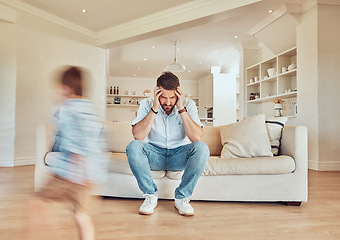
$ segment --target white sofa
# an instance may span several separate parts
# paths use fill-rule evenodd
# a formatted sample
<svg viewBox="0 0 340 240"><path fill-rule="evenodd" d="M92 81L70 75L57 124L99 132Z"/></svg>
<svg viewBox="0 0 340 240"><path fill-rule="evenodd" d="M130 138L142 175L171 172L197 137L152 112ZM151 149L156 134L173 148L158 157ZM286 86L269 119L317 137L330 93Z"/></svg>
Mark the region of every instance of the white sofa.
<svg viewBox="0 0 340 240"><path fill-rule="evenodd" d="M283 128L280 150L280 155L275 157L241 158L224 159L219 157L222 147L219 127L208 127L204 127L204 135L202 140L208 144L211 154L208 164L193 193L191 200L234 201L285 202L289 205L299 205L307 200L308 187L307 176L308 167L307 152L307 129L303 126L287 126ZM114 122L106 122L108 137L108 149L110 157L109 170L109 181L98 189L95 194L105 196L132 198L141 198L142 194L129 167L125 151L126 146L133 139L130 123ZM37 138L35 178L35 187L36 191L45 182L49 172L48 165L50 153L53 130L53 125L47 124L37 127ZM153 171L152 174L159 191L159 198L164 199L174 199L174 189L179 185L182 172L160 171Z"/></svg>

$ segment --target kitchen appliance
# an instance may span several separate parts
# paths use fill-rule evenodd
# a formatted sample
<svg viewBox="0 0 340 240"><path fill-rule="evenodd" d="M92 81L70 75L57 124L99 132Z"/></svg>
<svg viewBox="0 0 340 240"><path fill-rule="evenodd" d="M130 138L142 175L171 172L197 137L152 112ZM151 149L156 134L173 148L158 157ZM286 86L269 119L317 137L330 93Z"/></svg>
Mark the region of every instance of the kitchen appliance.
<svg viewBox="0 0 340 240"><path fill-rule="evenodd" d="M205 109L207 109L207 118L213 118L213 107L210 107Z"/></svg>

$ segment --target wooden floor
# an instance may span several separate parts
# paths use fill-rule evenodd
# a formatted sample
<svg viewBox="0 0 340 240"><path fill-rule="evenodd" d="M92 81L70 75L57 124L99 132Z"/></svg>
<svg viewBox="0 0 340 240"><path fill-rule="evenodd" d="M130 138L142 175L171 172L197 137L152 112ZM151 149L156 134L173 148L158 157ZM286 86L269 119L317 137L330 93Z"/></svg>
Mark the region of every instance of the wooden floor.
<svg viewBox="0 0 340 240"><path fill-rule="evenodd" d="M309 171L309 198L307 203L303 203L300 207L287 206L280 203L211 202L195 201L191 202L196 212L194 217L183 217L179 215L173 205L173 201L165 200L160 200L158 207L152 216L142 216L137 213L142 200L111 198L100 199L92 215L96 230L96 240L123 239L123 240L132 239L164 240L171 239L228 239L235 240L240 239L263 240L268 239L272 240L288 239L301 240L306 239L327 240L340 239L340 172L323 172ZM28 198L33 192L33 186L34 166L29 166L10 168L0 168L0 240L21 240L25 239L23 228L25 224L24 215ZM71 215L62 205L56 204L54 208L58 214L57 223L51 231L51 237L47 240L58 239L68 240L78 239Z"/></svg>

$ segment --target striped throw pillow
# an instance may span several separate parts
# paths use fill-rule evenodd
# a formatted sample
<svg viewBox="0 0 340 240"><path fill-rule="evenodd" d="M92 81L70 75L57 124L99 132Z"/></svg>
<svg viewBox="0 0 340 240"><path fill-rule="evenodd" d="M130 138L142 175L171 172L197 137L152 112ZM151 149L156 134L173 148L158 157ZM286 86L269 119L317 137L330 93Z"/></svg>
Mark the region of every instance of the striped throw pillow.
<svg viewBox="0 0 340 240"><path fill-rule="evenodd" d="M283 128L288 119L287 117L276 117L274 118L269 118L265 120L266 124L267 130L269 137L271 145L271 150L274 156L277 156L279 152L281 136L282 132L282 128Z"/></svg>

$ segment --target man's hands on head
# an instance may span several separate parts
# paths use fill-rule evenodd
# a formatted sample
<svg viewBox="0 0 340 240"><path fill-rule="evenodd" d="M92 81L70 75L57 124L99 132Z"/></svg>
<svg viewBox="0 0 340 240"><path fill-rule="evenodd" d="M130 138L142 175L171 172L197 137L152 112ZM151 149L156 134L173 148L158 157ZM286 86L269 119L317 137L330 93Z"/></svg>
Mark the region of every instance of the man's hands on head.
<svg viewBox="0 0 340 240"><path fill-rule="evenodd" d="M184 109L184 105L183 101L184 99L183 94L180 88L178 86L177 89L175 92L176 95L178 99L176 105L179 111L183 124L184 129L187 136L190 140L191 142L200 141L203 134L203 128L202 128L196 123L193 120L190 116L189 114L182 114L182 112L186 112L186 110L182 111L180 111Z"/></svg>
<svg viewBox="0 0 340 240"><path fill-rule="evenodd" d="M160 87L158 87L156 86L154 90L154 97L153 108L152 106L153 110L158 111L158 110L160 106L159 97L160 97L162 93Z"/></svg>
<svg viewBox="0 0 340 240"><path fill-rule="evenodd" d="M178 86L175 90L167 90L161 87L155 87L154 92L154 100L152 110L157 111L158 111L159 107L162 106L163 110L169 115L175 106L177 106L178 110L184 109L184 105L183 100L184 99L182 91Z"/></svg>
<svg viewBox="0 0 340 240"><path fill-rule="evenodd" d="M133 126L132 131L133 135L136 140L144 140L150 132L152 125L157 113L160 106L160 104L159 99L162 93L160 88L156 86L154 89L154 93L153 97L154 97L152 109L149 112L146 117Z"/></svg>
<svg viewBox="0 0 340 240"><path fill-rule="evenodd" d="M176 105L178 109L178 110L182 110L184 107L183 100L183 96L182 91L179 86L176 90L175 93L178 98L177 103L176 101Z"/></svg>

